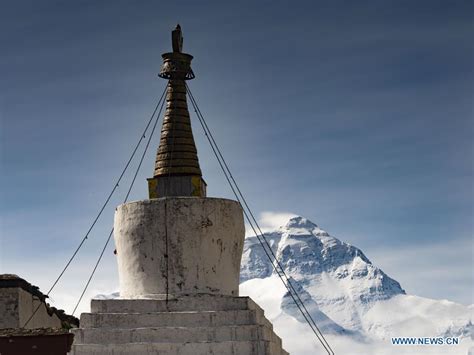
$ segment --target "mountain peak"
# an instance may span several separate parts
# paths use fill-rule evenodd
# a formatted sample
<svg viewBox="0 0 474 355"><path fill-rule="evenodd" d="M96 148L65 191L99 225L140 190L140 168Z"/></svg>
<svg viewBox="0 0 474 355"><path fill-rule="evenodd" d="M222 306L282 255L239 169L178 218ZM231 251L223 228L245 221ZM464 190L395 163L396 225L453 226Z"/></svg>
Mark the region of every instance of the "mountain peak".
<svg viewBox="0 0 474 355"><path fill-rule="evenodd" d="M290 218L286 225L285 224L285 228L289 229L290 228L301 228L310 230L314 229L319 227L318 226L312 222L305 218L301 216L296 216L291 218Z"/></svg>
<svg viewBox="0 0 474 355"><path fill-rule="evenodd" d="M408 329L425 329L423 334L441 336L469 337L472 327L470 314L464 306L407 295L398 282L391 278L369 260L360 249L334 237L319 228L316 224L301 216L294 216L279 228L264 234L265 239L286 275L297 292L309 313L324 333L349 337L359 344L371 344L372 340L378 341L397 334L401 334ZM280 275L273 270L274 260L269 260L257 236L245 238L241 267L241 292L251 296L269 309L272 315L272 320L286 338L293 339L300 332L294 330L297 325L305 322L294 302L293 298L279 280ZM313 349L304 353L314 353Z"/></svg>
<svg viewBox="0 0 474 355"><path fill-rule="evenodd" d="M361 250L330 235L308 219L301 216L296 216L289 219L286 225L275 231L265 233L264 237L271 247L280 264L288 274L296 280L306 283L324 278L332 279L338 286L340 294L351 299L356 299L363 303L369 303L374 300L391 298L395 295L405 293L398 282L392 279L380 269L373 265ZM263 278L271 276L273 272L272 262L267 257L256 237L248 237L245 242L241 268L241 281L257 278Z"/></svg>

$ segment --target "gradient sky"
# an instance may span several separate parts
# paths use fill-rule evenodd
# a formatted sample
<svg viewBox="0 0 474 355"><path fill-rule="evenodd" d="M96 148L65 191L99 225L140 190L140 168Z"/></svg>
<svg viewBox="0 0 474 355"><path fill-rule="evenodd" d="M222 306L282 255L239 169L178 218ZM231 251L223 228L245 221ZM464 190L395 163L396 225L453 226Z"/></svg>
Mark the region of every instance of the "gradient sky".
<svg viewBox="0 0 474 355"><path fill-rule="evenodd" d="M187 1L84 1L18 1L4 1L0 12L1 230L0 272L16 273L47 290L85 233L125 163L166 83L158 77L162 53L171 50L170 32L179 21L184 31L184 51L192 54L196 79L188 83L254 213L278 222L282 212L303 215L333 235L362 249L372 262L401 283L408 293L472 304L473 264L473 17L473 1ZM53 294L65 304L77 298L112 224L114 207L123 199L128 179L121 186L69 273ZM233 197L196 121L192 123L209 196ZM115 259L110 246L90 292L116 289ZM132 195L132 200L147 198L146 177L152 176L154 155L159 139L156 135Z"/></svg>

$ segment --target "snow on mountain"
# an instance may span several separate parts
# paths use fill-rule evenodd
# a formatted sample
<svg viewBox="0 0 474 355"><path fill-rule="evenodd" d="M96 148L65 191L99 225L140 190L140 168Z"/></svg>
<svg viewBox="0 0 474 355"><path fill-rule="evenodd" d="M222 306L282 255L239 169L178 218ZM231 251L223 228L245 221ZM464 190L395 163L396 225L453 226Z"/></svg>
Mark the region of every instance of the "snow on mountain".
<svg viewBox="0 0 474 355"><path fill-rule="evenodd" d="M112 299L119 299L120 297L120 293L118 291L114 292L105 294L98 294L93 297L93 299L103 300Z"/></svg>
<svg viewBox="0 0 474 355"><path fill-rule="evenodd" d="M406 294L400 284L371 263L361 250L333 237L310 221L302 217L292 217L286 225L273 232L266 233L265 238L314 319L324 333L336 343L335 349L343 349L342 353L359 354L401 354L403 349L392 346L389 339L394 336L449 336L462 337L462 345L442 349L441 353L465 353L472 342L469 338L472 328L472 308L444 300L433 300ZM245 243L241 267L241 293L251 296L263 307L292 354L317 354L322 348L309 340L313 337L289 294L273 270L272 265L256 237L247 237ZM416 347L416 353L440 351L424 345L423 349ZM414 353L412 348L407 353Z"/></svg>

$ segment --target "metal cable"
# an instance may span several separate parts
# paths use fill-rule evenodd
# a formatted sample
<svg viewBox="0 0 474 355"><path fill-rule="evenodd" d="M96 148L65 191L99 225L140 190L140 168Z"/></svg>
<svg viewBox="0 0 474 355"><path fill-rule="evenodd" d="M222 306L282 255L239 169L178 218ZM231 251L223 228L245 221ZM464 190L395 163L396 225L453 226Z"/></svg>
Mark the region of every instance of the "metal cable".
<svg viewBox="0 0 474 355"><path fill-rule="evenodd" d="M165 100L163 100L159 111L145 147L134 175L128 190L123 202L126 203L128 199L137 177L139 171L141 167L152 138L153 136L163 108ZM74 315L93 277L102 258L112 236L115 228L112 228L107 239L105 244L93 269L89 278L80 296L72 313Z"/></svg>
<svg viewBox="0 0 474 355"><path fill-rule="evenodd" d="M271 262L274 269L281 280L287 289L290 295L310 327L329 355L333 355L334 352L327 341L307 309L285 272L281 264L278 260L267 240L265 238L255 218L231 172L225 160L222 155L218 146L214 139L210 130L187 84L185 84L195 111L202 126L205 134L231 188L235 196L240 204L239 194L240 196L251 217L251 219L244 208L243 209L245 216L256 236L262 246L265 253ZM266 249L265 243L273 257L272 258ZM254 223L259 232L258 234L253 224ZM276 262L280 270L275 266L274 262ZM286 282L282 279L284 275ZM299 301L299 304L296 299L297 297ZM233 184L229 181L232 180ZM235 188L231 185L235 185ZM237 193L235 189L239 192Z"/></svg>
<svg viewBox="0 0 474 355"><path fill-rule="evenodd" d="M83 245L88 238L90 233L96 224L101 215L105 208L108 204L112 196L115 192L118 187L120 182L134 157L142 141L145 137L147 131L166 92L166 88L165 88L142 134L130 157L127 162L115 184L112 190L109 194L85 235L59 275L54 282L46 294L46 297L48 297L72 262ZM37 312L41 306L42 303L40 302L31 315L22 327L26 327Z"/></svg>

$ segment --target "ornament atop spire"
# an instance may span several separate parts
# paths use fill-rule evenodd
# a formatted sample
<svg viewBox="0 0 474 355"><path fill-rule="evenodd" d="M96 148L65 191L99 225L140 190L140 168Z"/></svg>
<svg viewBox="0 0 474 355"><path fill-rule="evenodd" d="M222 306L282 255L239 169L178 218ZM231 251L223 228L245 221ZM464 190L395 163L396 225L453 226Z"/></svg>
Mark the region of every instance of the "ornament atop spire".
<svg viewBox="0 0 474 355"><path fill-rule="evenodd" d="M176 52L181 53L183 48L183 38L180 25L178 23L176 27L172 32L172 44L173 52Z"/></svg>
<svg viewBox="0 0 474 355"><path fill-rule="evenodd" d="M180 25L178 24L172 32L172 44L173 52L164 53L162 57L164 61L159 74L160 77L166 79L171 79L190 80L195 78L194 74L191 68L191 61L193 56L182 52L183 46L183 38Z"/></svg>

